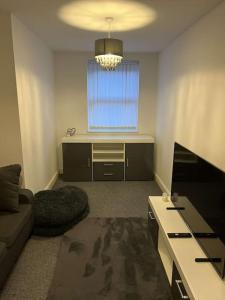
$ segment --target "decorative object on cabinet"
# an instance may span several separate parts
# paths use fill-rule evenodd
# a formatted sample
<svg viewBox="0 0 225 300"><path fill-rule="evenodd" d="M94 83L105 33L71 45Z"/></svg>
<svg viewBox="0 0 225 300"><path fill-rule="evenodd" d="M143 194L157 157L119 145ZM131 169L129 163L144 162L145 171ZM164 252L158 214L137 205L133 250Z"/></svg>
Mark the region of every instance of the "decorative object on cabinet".
<svg viewBox="0 0 225 300"><path fill-rule="evenodd" d="M74 136L76 132L76 128L68 128L66 134L66 136Z"/></svg>

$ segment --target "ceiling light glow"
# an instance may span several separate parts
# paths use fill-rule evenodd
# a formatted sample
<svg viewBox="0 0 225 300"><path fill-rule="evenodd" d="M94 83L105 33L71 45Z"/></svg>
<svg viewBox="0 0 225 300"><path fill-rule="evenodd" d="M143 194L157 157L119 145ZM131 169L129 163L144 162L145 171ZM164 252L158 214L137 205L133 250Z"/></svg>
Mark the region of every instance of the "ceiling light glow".
<svg viewBox="0 0 225 300"><path fill-rule="evenodd" d="M127 31L143 27L151 23L156 19L156 15L155 11L148 6L134 1L119 1L97 0L88 0L86 1L74 1L67 4L61 7L58 13L59 16L62 21L72 26L87 30L96 31L100 31L104 32L107 31L105 20L107 16L113 17L113 23L111 28L112 32Z"/></svg>

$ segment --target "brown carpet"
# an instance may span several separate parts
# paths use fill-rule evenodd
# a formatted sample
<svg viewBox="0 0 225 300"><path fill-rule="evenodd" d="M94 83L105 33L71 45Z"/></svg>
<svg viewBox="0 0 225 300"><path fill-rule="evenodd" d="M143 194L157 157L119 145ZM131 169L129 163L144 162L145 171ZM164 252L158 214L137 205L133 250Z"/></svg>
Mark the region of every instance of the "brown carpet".
<svg viewBox="0 0 225 300"><path fill-rule="evenodd" d="M48 296L48 300L99 300L103 299L112 300L171 300L169 286L158 255L147 232L147 220L143 218L132 218L88 218L66 233L63 237L56 268L55 275Z"/></svg>

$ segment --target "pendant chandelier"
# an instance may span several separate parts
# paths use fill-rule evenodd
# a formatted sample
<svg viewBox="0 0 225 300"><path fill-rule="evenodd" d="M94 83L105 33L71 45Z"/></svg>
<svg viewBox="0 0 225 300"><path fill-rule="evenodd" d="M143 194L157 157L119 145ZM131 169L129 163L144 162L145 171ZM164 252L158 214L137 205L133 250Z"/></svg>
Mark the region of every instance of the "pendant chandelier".
<svg viewBox="0 0 225 300"><path fill-rule="evenodd" d="M111 38L111 23L114 19L112 17L108 17L107 16L106 21L108 24L108 38L100 39L96 40L95 43L95 58L97 63L104 69L108 71L115 70L116 66L121 63L121 62L123 58L123 44L121 40Z"/></svg>

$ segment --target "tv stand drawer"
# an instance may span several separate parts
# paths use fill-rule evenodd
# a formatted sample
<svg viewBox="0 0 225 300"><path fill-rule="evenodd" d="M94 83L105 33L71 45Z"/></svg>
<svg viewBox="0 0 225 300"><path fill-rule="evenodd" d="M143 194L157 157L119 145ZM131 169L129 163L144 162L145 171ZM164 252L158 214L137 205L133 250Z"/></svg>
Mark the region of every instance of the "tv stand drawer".
<svg viewBox="0 0 225 300"><path fill-rule="evenodd" d="M149 204L148 205L148 227L149 231L148 231L153 241L156 248L157 250L158 244L158 236L159 226L154 215L154 213L153 213L151 208Z"/></svg>
<svg viewBox="0 0 225 300"><path fill-rule="evenodd" d="M190 299L186 291L179 273L176 267L175 263L173 263L172 283L171 289L172 291L173 299L175 300L179 300Z"/></svg>

